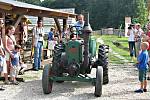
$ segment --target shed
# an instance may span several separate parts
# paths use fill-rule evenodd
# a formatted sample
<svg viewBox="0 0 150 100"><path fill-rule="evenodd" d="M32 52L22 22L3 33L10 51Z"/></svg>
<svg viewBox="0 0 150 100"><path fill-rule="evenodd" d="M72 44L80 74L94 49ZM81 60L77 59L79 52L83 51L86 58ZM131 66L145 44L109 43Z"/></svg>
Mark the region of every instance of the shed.
<svg viewBox="0 0 150 100"><path fill-rule="evenodd" d="M59 32L59 36L61 40L62 36L62 31L65 31L67 26L67 19L71 17L72 18L76 18L76 14L69 13L61 11L48 8L38 6L34 5L21 2L12 0L0 0L0 18L3 18L5 22L5 16L9 14L10 14L14 15L13 14L17 15L16 19L13 24L16 28L18 26L21 20L24 15L34 16L43 17L54 18L55 23ZM61 30L61 26L59 20L57 19L62 19L63 21L63 25L62 29L64 30ZM5 34L5 27L3 27L2 36L2 38ZM48 62L49 64L49 61Z"/></svg>
<svg viewBox="0 0 150 100"><path fill-rule="evenodd" d="M19 15L14 26L17 26L19 23L23 15L36 16L43 17L54 18L54 20L58 28L59 32L60 34L61 32L61 27L59 22L58 19L63 19L63 30L65 30L67 22L66 24L66 22L69 17L74 18L76 17L76 14L75 14L64 12L57 10L52 9L38 6L34 5L21 2L12 0L0 0L0 8L1 18L2 16L5 20L5 15L9 13L10 14L15 14ZM60 36L61 38L61 33Z"/></svg>

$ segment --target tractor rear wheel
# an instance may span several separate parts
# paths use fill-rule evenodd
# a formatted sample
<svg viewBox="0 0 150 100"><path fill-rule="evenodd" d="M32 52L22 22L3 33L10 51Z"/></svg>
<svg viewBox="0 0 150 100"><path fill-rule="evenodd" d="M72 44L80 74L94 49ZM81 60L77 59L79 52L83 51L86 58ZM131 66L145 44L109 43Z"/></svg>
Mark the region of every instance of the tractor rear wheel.
<svg viewBox="0 0 150 100"><path fill-rule="evenodd" d="M44 67L42 78L42 86L44 94L47 94L51 93L52 90L53 80L52 80L49 78L53 76L52 73L52 67L48 65Z"/></svg>
<svg viewBox="0 0 150 100"><path fill-rule="evenodd" d="M98 66L96 72L96 78L95 91L94 95L97 97L100 97L102 95L102 91L103 79L103 68L100 66Z"/></svg>

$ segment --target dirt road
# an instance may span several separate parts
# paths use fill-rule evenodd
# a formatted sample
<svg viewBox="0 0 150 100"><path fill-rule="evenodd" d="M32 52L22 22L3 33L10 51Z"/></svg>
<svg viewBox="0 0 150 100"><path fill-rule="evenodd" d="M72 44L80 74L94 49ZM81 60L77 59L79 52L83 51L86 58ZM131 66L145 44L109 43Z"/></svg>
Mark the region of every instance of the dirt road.
<svg viewBox="0 0 150 100"><path fill-rule="evenodd" d="M148 87L148 91L147 93L137 94L133 92L135 91L133 90L138 89L138 81L137 70L131 64L127 64L125 65L110 65L109 68L109 77L110 81L109 84L103 86L103 92L102 97L96 98L98 97L94 97L93 92L94 94L94 86L91 85L91 83L71 82L65 82L61 84L55 83L54 84L52 93L48 95L44 95L42 90L42 86L41 81L42 71L37 72L33 71L30 71L26 72L24 76L20 76L23 77L26 79L26 82L23 82L18 85L19 86L11 85L5 86L6 90L4 91L0 91L0 100L107 100L105 99L112 100L122 100L133 99L131 100L138 99L143 99L150 100L150 86ZM150 80L148 84L149 86L150 84ZM95 73L95 71L92 72Z"/></svg>

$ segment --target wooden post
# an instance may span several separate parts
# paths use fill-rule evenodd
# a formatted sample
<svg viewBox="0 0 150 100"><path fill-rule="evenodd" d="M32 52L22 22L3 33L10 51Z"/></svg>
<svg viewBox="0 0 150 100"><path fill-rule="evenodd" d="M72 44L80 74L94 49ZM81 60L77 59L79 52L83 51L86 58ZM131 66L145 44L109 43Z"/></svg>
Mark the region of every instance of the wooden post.
<svg viewBox="0 0 150 100"><path fill-rule="evenodd" d="M16 22L15 22L14 26L16 29L21 20L23 16L24 15L19 15L19 17L18 17Z"/></svg>
<svg viewBox="0 0 150 100"><path fill-rule="evenodd" d="M63 32L65 32L67 28L67 19L63 19Z"/></svg>
<svg viewBox="0 0 150 100"><path fill-rule="evenodd" d="M4 23L4 25L2 29L2 39L6 38L5 37L5 17L6 13L4 12L3 11L2 16Z"/></svg>
<svg viewBox="0 0 150 100"><path fill-rule="evenodd" d="M59 32L59 37L60 35L59 39L61 40L62 39L62 35L61 26L57 18L54 18L54 20L56 24L57 28Z"/></svg>

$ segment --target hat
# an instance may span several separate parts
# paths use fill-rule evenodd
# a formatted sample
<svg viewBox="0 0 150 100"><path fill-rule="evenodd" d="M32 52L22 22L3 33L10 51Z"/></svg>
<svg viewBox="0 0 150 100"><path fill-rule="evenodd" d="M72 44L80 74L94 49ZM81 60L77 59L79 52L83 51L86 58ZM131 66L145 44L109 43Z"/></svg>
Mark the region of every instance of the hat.
<svg viewBox="0 0 150 100"><path fill-rule="evenodd" d="M139 23L135 24L138 26L141 26L141 24Z"/></svg>

